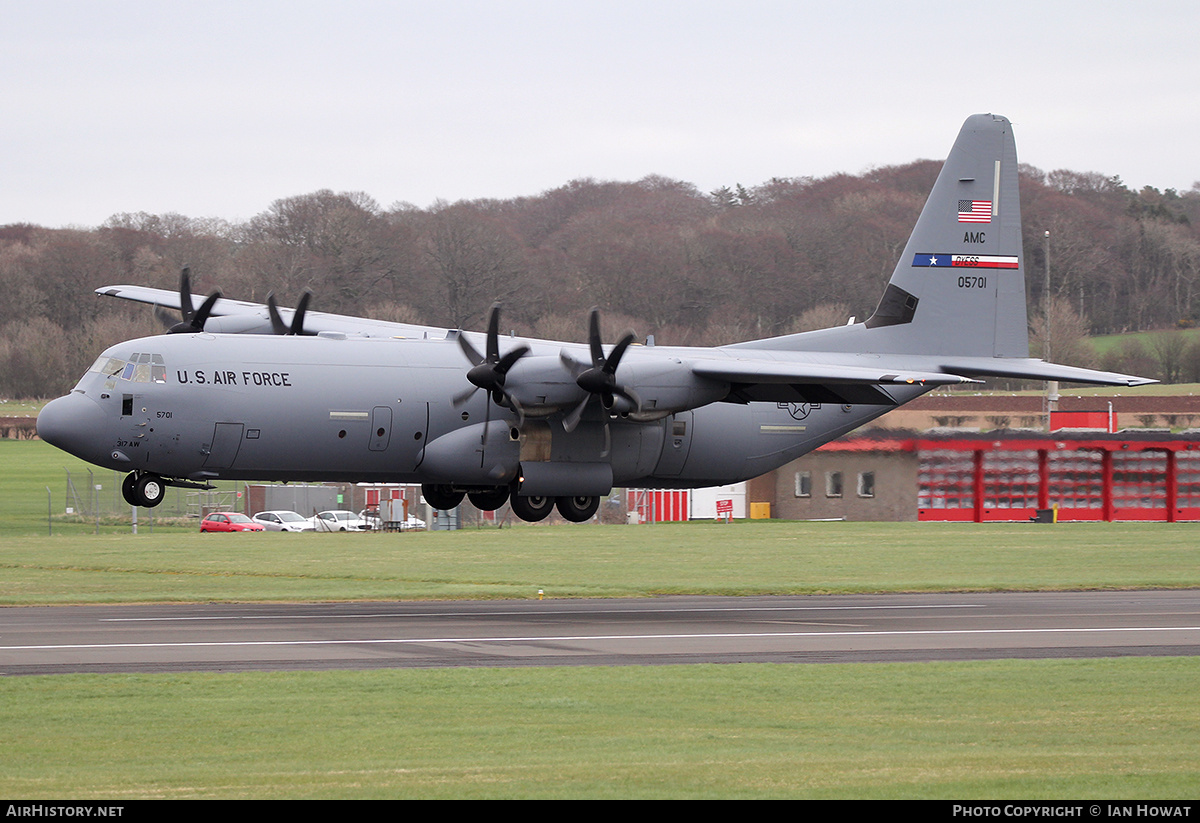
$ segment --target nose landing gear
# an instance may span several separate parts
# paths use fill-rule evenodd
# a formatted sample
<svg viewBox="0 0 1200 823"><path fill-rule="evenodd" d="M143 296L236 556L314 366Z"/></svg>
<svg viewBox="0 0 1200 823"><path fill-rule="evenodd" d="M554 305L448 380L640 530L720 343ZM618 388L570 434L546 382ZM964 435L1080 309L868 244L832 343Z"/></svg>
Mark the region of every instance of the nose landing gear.
<svg viewBox="0 0 1200 823"><path fill-rule="evenodd" d="M155 474L133 472L126 476L122 483L122 494L124 498L130 505L148 508L152 508L160 504L165 496L166 484L162 478Z"/></svg>

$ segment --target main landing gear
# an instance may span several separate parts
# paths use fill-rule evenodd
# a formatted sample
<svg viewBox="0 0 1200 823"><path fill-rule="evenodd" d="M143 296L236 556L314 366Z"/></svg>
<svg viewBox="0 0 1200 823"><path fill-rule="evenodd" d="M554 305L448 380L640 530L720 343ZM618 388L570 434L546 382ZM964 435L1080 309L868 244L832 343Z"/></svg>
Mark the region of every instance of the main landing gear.
<svg viewBox="0 0 1200 823"><path fill-rule="evenodd" d="M545 519L555 507L566 520L573 522L583 522L594 516L599 507L599 497L591 496L526 496L514 493L505 487L475 489L468 492L456 490L451 486L426 484L422 486L422 494L427 502L436 510L449 510L458 506L465 497L477 508L484 511L494 511L509 501L514 515L527 522L538 522Z"/></svg>
<svg viewBox="0 0 1200 823"><path fill-rule="evenodd" d="M150 473L141 473L133 472L126 476L122 483L122 493L124 498L130 505L148 508L152 508L160 504L164 499L167 485L160 476Z"/></svg>
<svg viewBox="0 0 1200 823"><path fill-rule="evenodd" d="M514 494L511 498L512 511L520 518L529 522L537 522L545 519L553 508L557 508L561 516L571 522L584 522L594 516L599 507L599 497L591 496L562 496L558 497L538 496L525 496Z"/></svg>

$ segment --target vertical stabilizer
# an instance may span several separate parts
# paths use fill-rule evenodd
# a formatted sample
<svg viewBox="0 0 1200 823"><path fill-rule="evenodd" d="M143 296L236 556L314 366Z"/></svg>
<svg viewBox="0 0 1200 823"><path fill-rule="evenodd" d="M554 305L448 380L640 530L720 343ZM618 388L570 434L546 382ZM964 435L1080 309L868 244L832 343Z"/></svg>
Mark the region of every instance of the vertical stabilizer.
<svg viewBox="0 0 1200 823"><path fill-rule="evenodd" d="M1010 121L998 115L982 114L967 118L929 196L876 310L866 323L741 344L736 347L986 357L1028 357L1028 339L1016 149Z"/></svg>
<svg viewBox="0 0 1200 823"><path fill-rule="evenodd" d="M935 353L1003 357L1028 357L1028 340L1016 150L1010 122L1004 117L989 114L972 116L966 120L936 182L876 311L865 323L874 350L888 352Z"/></svg>

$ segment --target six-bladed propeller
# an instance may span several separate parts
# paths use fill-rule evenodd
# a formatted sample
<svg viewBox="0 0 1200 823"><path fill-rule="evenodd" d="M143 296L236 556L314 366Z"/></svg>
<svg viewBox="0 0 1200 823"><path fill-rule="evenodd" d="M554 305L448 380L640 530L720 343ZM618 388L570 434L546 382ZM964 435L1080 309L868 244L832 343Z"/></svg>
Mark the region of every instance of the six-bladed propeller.
<svg viewBox="0 0 1200 823"><path fill-rule="evenodd" d="M592 360L590 365L577 361L565 352L560 353L561 360L575 378L577 384L588 393L563 421L564 429L570 433L576 428L592 396L598 396L604 409L610 411L616 410L624 413L635 412L641 409L641 400L633 389L618 383L615 375L622 357L635 338L633 332L627 332L605 357L600 336L598 308L593 308L589 315L589 344Z"/></svg>
<svg viewBox="0 0 1200 823"><path fill-rule="evenodd" d="M216 290L206 298L198 309L194 309L190 285L190 268L183 267L180 277L180 312L183 320L177 321L160 306L156 307L156 315L166 328L168 334L179 333L196 333L201 332L215 304L222 294Z"/></svg>
<svg viewBox="0 0 1200 823"><path fill-rule="evenodd" d="M461 406L479 389L484 389L498 405L506 406L518 414L518 427L524 422L524 412L519 401L505 386L507 374L519 359L529 352L529 345L521 344L501 357L499 350L499 320L500 304L493 304L490 312L486 340L486 356L480 354L460 331L457 336L460 347L472 366L466 376L474 387L455 397L453 401L456 406Z"/></svg>

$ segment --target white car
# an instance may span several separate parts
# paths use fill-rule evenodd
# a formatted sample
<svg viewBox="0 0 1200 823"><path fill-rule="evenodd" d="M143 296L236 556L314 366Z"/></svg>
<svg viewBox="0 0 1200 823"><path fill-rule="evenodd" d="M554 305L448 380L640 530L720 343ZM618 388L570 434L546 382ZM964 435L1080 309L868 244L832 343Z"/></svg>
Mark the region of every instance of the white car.
<svg viewBox="0 0 1200 823"><path fill-rule="evenodd" d="M264 526L266 530L294 532L314 531L314 526L310 520L293 511L280 510L260 512L254 515L252 519Z"/></svg>
<svg viewBox="0 0 1200 823"><path fill-rule="evenodd" d="M315 531L320 532L351 531L372 531L372 525L354 512L343 510L330 510L321 512L309 519Z"/></svg>

